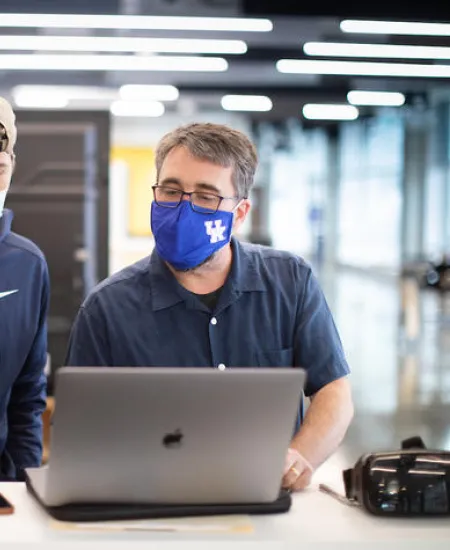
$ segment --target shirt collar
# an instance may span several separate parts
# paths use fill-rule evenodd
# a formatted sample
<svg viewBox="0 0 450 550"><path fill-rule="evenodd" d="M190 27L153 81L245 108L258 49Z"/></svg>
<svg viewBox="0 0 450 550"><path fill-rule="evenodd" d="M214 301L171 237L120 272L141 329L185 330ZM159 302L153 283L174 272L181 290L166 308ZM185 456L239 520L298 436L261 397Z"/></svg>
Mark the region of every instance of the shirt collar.
<svg viewBox="0 0 450 550"><path fill-rule="evenodd" d="M244 292L262 292L267 290L261 278L255 259L255 255L247 249L233 236L231 242L233 253L233 261L231 270L222 292L225 293L228 291L235 295ZM149 272L151 287L153 310L155 311L169 308L181 302L186 302L187 291L181 288L174 276L165 263L160 257L155 248L150 256Z"/></svg>
<svg viewBox="0 0 450 550"><path fill-rule="evenodd" d="M238 239L232 237L231 244L233 252L233 262L229 278L231 284L236 291L245 292L259 292L266 291L267 289L261 277L255 257L256 255L245 246L240 243Z"/></svg>
<svg viewBox="0 0 450 550"><path fill-rule="evenodd" d="M157 252L155 247L150 257L149 270L150 282L150 286L152 297L152 302L153 310L156 311L174 306L178 303L183 301L183 298L177 288L178 284L172 273Z"/></svg>

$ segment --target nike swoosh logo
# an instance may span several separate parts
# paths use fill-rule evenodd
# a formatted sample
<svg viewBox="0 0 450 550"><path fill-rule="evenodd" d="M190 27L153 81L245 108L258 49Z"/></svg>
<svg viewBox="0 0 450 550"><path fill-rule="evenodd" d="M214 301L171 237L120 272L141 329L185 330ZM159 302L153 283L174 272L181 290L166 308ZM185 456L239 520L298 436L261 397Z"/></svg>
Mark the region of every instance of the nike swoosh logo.
<svg viewBox="0 0 450 550"><path fill-rule="evenodd" d="M20 290L17 289L15 290L13 290L4 292L0 292L0 299L16 293Z"/></svg>

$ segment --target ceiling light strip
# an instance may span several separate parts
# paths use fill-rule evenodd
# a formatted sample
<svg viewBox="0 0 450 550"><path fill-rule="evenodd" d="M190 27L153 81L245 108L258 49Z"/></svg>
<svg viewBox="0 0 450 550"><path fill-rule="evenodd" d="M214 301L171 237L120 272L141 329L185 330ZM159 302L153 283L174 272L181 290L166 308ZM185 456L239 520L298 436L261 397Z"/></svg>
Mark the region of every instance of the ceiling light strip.
<svg viewBox="0 0 450 550"><path fill-rule="evenodd" d="M53 70L64 71L188 71L211 72L223 72L229 68L226 59L215 57L175 56L151 56L113 55L49 55L8 54L0 56L0 70L16 71L20 70L39 71Z"/></svg>
<svg viewBox="0 0 450 550"><path fill-rule="evenodd" d="M340 22L340 28L343 32L348 33L375 34L398 35L433 36L450 36L450 23L436 23L414 22L375 21L371 20L355 20L347 19Z"/></svg>
<svg viewBox="0 0 450 550"><path fill-rule="evenodd" d="M104 29L143 30L175 30L221 32L270 32L273 28L272 20L261 18L204 17L184 17L129 15L52 14L14 14L2 13L0 19L0 27L17 28L61 28Z"/></svg>
<svg viewBox="0 0 450 550"><path fill-rule="evenodd" d="M366 44L362 43L311 42L306 42L303 48L305 54L311 56L373 58L432 59L450 59L450 47L419 46L413 45Z"/></svg>
<svg viewBox="0 0 450 550"><path fill-rule="evenodd" d="M54 36L24 35L2 35L0 39L0 51L49 51L94 52L132 52L143 53L147 52L172 53L227 54L244 54L248 50L245 42L241 40L182 39L127 37Z"/></svg>
<svg viewBox="0 0 450 550"><path fill-rule="evenodd" d="M283 59L276 63L277 70L282 73L293 74L341 75L364 76L409 77L432 78L450 78L450 65L436 65L396 63L345 61L311 60Z"/></svg>

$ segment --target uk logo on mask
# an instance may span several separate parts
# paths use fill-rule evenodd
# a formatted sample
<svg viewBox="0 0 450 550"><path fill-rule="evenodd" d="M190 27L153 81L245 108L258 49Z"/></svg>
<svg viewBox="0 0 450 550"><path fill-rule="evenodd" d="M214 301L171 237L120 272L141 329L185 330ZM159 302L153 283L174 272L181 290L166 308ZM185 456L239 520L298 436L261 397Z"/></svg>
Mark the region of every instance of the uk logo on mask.
<svg viewBox="0 0 450 550"><path fill-rule="evenodd" d="M222 225L222 220L218 220L214 221L205 221L206 234L210 236L210 244L214 244L225 240L226 238L224 234L226 231L226 226Z"/></svg>

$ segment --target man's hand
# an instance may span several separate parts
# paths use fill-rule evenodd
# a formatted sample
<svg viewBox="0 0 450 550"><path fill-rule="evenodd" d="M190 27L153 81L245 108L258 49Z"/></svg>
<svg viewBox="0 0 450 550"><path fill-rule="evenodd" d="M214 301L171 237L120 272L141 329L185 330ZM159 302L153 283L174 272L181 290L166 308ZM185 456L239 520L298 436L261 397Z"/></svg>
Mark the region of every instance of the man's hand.
<svg viewBox="0 0 450 550"><path fill-rule="evenodd" d="M345 378L341 378L326 385L311 397L311 402L299 432L294 436L287 454L283 482L283 487L296 491L304 489L309 485L313 472L337 449L345 434L353 415L353 408L349 381Z"/></svg>
<svg viewBox="0 0 450 550"><path fill-rule="evenodd" d="M283 483L282 482L283 488L293 491L299 491L305 489L310 484L313 473L313 469L310 463L297 451L295 449L289 448L286 456Z"/></svg>

